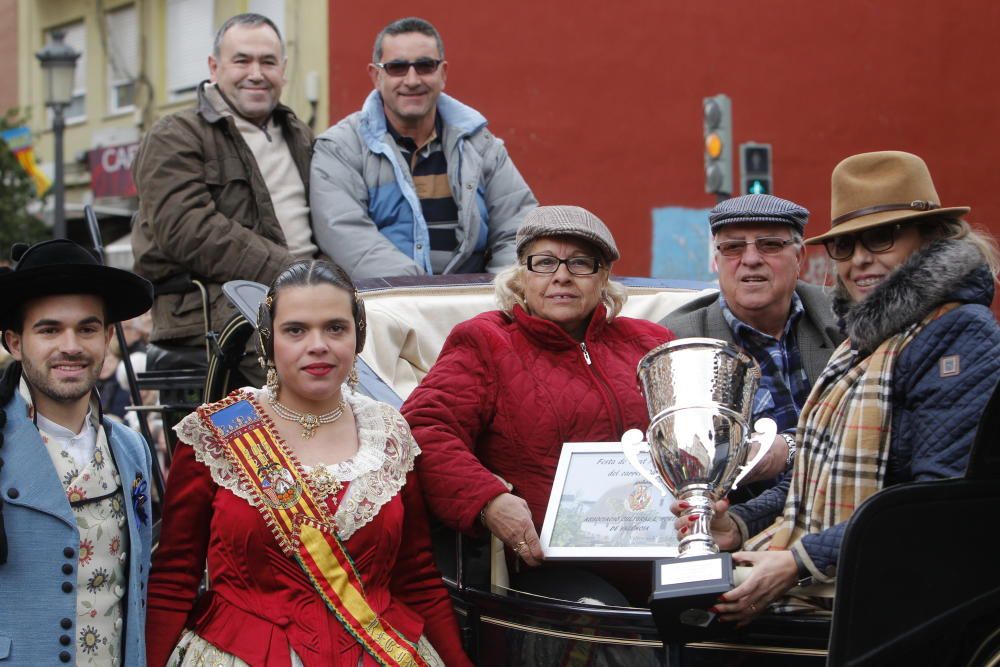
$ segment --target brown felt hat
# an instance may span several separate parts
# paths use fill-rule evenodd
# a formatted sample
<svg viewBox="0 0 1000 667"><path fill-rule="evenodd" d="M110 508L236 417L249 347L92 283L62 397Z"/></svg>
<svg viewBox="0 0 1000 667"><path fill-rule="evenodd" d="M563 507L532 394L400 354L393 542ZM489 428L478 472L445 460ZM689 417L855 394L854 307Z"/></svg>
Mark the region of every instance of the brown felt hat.
<svg viewBox="0 0 1000 667"><path fill-rule="evenodd" d="M959 217L971 211L968 206L942 207L926 163L919 156L899 151L880 151L849 156L836 166L831 177L831 230L823 234L806 240L805 244L818 244L829 238L887 224L915 221L929 217Z"/></svg>

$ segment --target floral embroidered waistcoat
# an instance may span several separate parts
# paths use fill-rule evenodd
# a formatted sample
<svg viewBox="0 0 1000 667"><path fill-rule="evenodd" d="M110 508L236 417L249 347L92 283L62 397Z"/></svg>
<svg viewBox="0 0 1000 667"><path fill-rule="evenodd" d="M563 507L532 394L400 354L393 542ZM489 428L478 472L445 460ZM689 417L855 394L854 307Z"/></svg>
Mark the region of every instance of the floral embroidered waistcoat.
<svg viewBox="0 0 1000 667"><path fill-rule="evenodd" d="M126 587L128 543L125 500L120 477L113 461L104 428L96 426L96 449L89 462L82 467L54 441L54 437L40 429L40 434L64 488L75 517L80 537L79 558L77 573L77 610L76 665L119 666L122 658L123 616L123 598Z"/></svg>

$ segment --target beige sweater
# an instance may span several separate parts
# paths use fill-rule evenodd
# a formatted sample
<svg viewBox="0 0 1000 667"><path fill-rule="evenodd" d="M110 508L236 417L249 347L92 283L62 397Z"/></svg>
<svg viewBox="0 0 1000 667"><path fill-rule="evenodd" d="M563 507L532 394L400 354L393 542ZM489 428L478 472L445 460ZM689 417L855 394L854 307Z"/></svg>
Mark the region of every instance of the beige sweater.
<svg viewBox="0 0 1000 667"><path fill-rule="evenodd" d="M296 259L309 259L317 256L319 252L312 239L309 207L304 185L280 129L273 118L268 121L267 131L234 113L213 85L206 87L206 94L212 105L220 114L233 117L237 128L255 157L259 169L267 185L270 197L290 251Z"/></svg>

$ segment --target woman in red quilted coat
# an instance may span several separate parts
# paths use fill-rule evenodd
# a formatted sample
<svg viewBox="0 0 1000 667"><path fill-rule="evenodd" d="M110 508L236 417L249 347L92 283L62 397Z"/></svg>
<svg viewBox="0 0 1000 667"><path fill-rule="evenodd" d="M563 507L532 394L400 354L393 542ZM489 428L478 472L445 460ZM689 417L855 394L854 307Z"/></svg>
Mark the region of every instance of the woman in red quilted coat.
<svg viewBox="0 0 1000 667"><path fill-rule="evenodd" d="M570 441L617 441L627 429L648 427L648 413L636 381L636 364L647 351L674 338L670 331L654 323L617 316L627 296L623 287L609 280L610 268L620 256L610 231L593 213L574 206L538 207L527 216L517 236L518 265L496 276L496 293L501 310L484 313L453 328L434 367L401 408L423 453L416 466L429 508L446 526L475 535L483 524L529 566L539 565L543 557L538 538L562 445Z"/></svg>

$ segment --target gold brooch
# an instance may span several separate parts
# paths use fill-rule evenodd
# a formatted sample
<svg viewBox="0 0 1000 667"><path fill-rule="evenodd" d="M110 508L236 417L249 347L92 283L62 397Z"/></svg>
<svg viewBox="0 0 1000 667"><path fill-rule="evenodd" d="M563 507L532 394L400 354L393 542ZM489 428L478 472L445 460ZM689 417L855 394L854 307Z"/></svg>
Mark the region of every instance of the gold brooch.
<svg viewBox="0 0 1000 667"><path fill-rule="evenodd" d="M311 469L307 474L310 483L317 497L317 500L324 500L340 491L343 485L337 478L332 475L325 465L319 464Z"/></svg>

